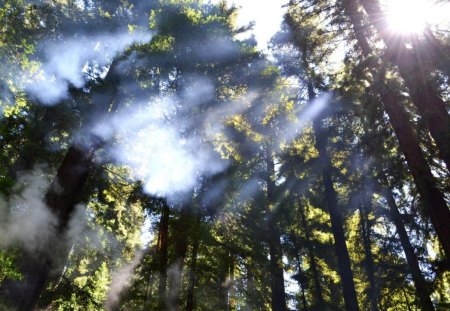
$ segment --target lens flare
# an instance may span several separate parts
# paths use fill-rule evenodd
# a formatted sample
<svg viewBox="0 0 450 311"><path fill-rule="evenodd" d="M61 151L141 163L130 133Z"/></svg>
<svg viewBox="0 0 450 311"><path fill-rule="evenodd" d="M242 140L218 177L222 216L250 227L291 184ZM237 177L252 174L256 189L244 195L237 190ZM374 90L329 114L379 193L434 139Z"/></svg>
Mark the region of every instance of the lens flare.
<svg viewBox="0 0 450 311"><path fill-rule="evenodd" d="M398 33L408 34L421 33L424 29L430 16L431 6L429 2L424 0L387 0L386 5L387 21L391 30Z"/></svg>
<svg viewBox="0 0 450 311"><path fill-rule="evenodd" d="M393 33L406 34L421 34L428 25L433 29L448 29L450 26L450 2L446 1L424 0L382 0L381 3L385 9L386 17L386 21L389 28Z"/></svg>

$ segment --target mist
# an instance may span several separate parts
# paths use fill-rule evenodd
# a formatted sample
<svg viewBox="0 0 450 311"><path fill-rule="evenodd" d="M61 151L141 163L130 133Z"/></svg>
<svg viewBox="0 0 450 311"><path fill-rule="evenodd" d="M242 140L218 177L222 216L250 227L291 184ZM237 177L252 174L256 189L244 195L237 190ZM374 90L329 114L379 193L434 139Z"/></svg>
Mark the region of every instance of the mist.
<svg viewBox="0 0 450 311"><path fill-rule="evenodd" d="M223 4L216 6L195 1L86 1L71 2L19 1L23 6L15 25L4 24L15 31L23 13L23 28L17 27L18 38L2 37L16 57L10 74L0 79L0 107L11 106L11 113L0 118L0 141L5 147L0 156L0 185L5 185L0 198L0 263L5 258L24 271L23 278L0 283L0 310L4 292L13 306L29 299L34 308L100 310L232 310L345 309L345 282L357 289L360 306L370 300L369 254L372 258L374 282L380 293L391 293L387 279L396 273L400 286L391 292L405 289L406 301L415 304L414 289L392 224L387 234L378 228L376 207L389 203L375 186L376 179L392 188L405 216L404 225L424 263L427 259L419 243L436 244L436 262L442 259L438 243L425 212L411 216L424 205L404 158L393 128L380 105L365 113L364 100L375 105L384 97L367 87L373 81L360 65L361 56L357 50L350 52L341 76L331 70L328 54L334 45L330 38L355 43L348 31L334 38L335 29L321 29L309 8L296 11L304 3L290 2L281 10L292 12L291 24L270 43L273 52L259 50L254 38L242 39L248 28L235 28L236 10ZM418 135L419 151L425 151L424 165L440 166L438 150L426 131L417 131L422 119L412 107L406 84L399 80L401 99L412 119L412 132ZM442 180L430 192L446 189ZM375 306L387 305L379 293ZM374 158L366 155L370 148L377 149ZM21 173L18 167L35 168ZM435 282L431 272L424 279ZM397 70L389 63L386 72ZM416 228L408 219L421 223ZM19 29L28 41L21 41ZM34 272L33 262L41 264ZM58 11L47 15L45 9ZM369 118L376 126L369 128Z"/></svg>
<svg viewBox="0 0 450 311"><path fill-rule="evenodd" d="M83 88L86 84L89 77L85 76L92 70L94 75L103 76L107 73L107 67L112 61L114 57L124 52L130 45L148 42L151 38L151 34L139 31L129 32L122 31L114 33L100 33L84 35L79 36L58 42L42 42L43 48L42 66L33 74L28 73L25 78L26 80L25 90L32 96L45 105L53 105L61 101L70 97L69 88L72 87L79 89Z"/></svg>
<svg viewBox="0 0 450 311"><path fill-rule="evenodd" d="M144 250L136 250L135 255L132 261L121 266L117 271L113 272L111 282L109 286L109 290L107 296L106 302L105 304L106 310L114 310L117 308L121 298L121 296L130 284L132 280L131 279L134 273L134 270L138 265L141 261L144 255Z"/></svg>
<svg viewBox="0 0 450 311"><path fill-rule="evenodd" d="M48 175L47 170L42 167L38 167L30 172L23 172L19 175L18 180L13 190L15 193L8 198L0 198L0 244L4 247L10 247L18 243L31 253L44 251L52 240L56 232L56 228L57 220L47 207L43 200L44 194L49 184Z"/></svg>
<svg viewBox="0 0 450 311"><path fill-rule="evenodd" d="M213 175L225 169L228 163L216 153L211 142L207 140L205 119L207 114L201 112L192 114L190 111L212 99L215 90L209 81L203 78L194 81L180 97L154 97L148 102L136 104L136 108L128 108L93 126L92 132L106 140L112 140L111 146L107 148L107 152L118 164L130 167L132 180L140 180L144 182L144 191L149 194L173 199L193 189L197 183L200 176Z"/></svg>

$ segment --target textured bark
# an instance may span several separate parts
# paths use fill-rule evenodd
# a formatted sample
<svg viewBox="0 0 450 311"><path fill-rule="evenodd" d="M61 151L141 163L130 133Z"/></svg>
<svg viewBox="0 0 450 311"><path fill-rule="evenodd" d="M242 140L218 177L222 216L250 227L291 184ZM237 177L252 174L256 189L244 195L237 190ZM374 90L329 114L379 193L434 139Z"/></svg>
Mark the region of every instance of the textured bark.
<svg viewBox="0 0 450 311"><path fill-rule="evenodd" d="M391 125L394 129L402 151L412 174L423 204L425 212L429 216L436 231L441 244L447 257L450 257L450 226L447 225L450 220L450 213L442 193L437 187L436 181L427 162L410 123L410 117L402 105L400 95L392 90L380 80L380 82L374 85L375 91L380 96L385 110L389 117ZM344 3L345 14L350 18L358 44L362 52L363 56L368 57L373 54L364 32L364 27L360 13L358 12L356 3L352 0L346 0ZM369 66L371 74L375 78L379 75L377 72L376 63L372 62ZM450 142L446 147L450 147Z"/></svg>
<svg viewBox="0 0 450 311"><path fill-rule="evenodd" d="M270 211L271 207L275 208L274 192L275 188L274 174L275 176L274 164L271 151L267 150L266 160L267 170L266 180L267 188L267 196L269 207L269 212L271 212L271 217L268 223L268 229L271 232L267 232L270 258L270 262L269 265L270 269L271 303L273 311L287 311L285 289L284 284L283 265L282 261L281 238L278 221L278 210Z"/></svg>
<svg viewBox="0 0 450 311"><path fill-rule="evenodd" d="M417 108L424 120L426 125L438 148L440 156L446 164L448 170L450 170L450 117L447 111L447 107L430 78L430 74L422 64L420 57L411 50L407 49L400 37L390 34L385 24L386 18L384 14L381 10L377 0L360 0L360 2L369 16L370 21L379 33L387 48L387 54L389 58L399 69L400 74L409 90L413 103ZM450 241L450 235L445 238ZM445 220L450 222L450 217ZM450 257L450 252L446 254Z"/></svg>
<svg viewBox="0 0 450 311"><path fill-rule="evenodd" d="M430 298L430 289L420 269L419 263L415 254L413 246L411 244L400 213L390 188L383 188L382 191L383 195L387 201L390 213L389 214L391 219L394 224L407 260L408 264L416 289L416 293L419 298L420 304L423 311L433 311L435 310L432 302Z"/></svg>

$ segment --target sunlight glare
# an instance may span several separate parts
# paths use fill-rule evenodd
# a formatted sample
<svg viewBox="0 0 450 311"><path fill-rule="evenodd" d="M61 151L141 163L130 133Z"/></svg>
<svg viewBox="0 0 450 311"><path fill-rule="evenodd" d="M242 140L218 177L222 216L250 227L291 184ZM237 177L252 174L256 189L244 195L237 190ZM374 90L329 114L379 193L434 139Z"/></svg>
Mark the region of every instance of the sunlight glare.
<svg viewBox="0 0 450 311"><path fill-rule="evenodd" d="M428 20L430 11L431 4L425 0L387 0L386 3L387 21L392 31L405 34L416 34L421 33L424 29Z"/></svg>
<svg viewBox="0 0 450 311"><path fill-rule="evenodd" d="M252 20L255 24L252 31L240 34L236 37L240 40L248 38L253 34L254 34L257 41L257 44L260 49L265 49L270 39L280 28L285 10L282 6L287 3L287 0L267 0L263 1L259 0L231 0L226 3L235 5L239 8L237 22L237 26L247 26ZM220 2L219 0L210 0L211 3L216 4Z"/></svg>

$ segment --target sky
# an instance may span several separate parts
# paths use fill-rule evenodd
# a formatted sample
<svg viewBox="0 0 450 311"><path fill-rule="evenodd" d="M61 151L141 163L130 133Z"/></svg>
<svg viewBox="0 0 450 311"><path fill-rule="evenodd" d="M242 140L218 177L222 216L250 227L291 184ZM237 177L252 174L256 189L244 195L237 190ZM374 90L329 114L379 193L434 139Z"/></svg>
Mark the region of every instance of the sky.
<svg viewBox="0 0 450 311"><path fill-rule="evenodd" d="M255 22L253 33L258 43L258 47L261 49L265 49L267 47L267 43L274 34L279 30L282 20L284 12L282 5L288 2L287 0L228 0L229 5L234 4L240 8L237 22L239 26L245 25L252 21ZM220 0L211 0L212 3L218 3Z"/></svg>

